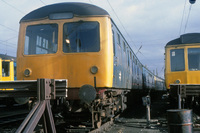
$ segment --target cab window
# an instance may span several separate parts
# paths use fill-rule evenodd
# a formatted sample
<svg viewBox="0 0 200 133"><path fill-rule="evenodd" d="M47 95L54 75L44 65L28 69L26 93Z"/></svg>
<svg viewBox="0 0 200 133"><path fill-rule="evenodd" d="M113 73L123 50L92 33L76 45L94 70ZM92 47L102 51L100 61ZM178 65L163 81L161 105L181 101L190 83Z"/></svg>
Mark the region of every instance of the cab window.
<svg viewBox="0 0 200 133"><path fill-rule="evenodd" d="M71 53L88 52L96 52L100 51L100 38L99 23L97 22L88 22L78 21L80 22L65 23L63 28L63 52L67 53Z"/></svg>
<svg viewBox="0 0 200 133"><path fill-rule="evenodd" d="M58 25L56 24L43 24L41 25L32 25L27 27L26 30L25 43L24 50L24 54L26 55L43 54L49 54L56 53L57 51L58 29Z"/></svg>
<svg viewBox="0 0 200 133"><path fill-rule="evenodd" d="M184 53L184 49L172 49L174 50L170 50L170 57L171 69L172 73L174 71L184 71L185 69Z"/></svg>
<svg viewBox="0 0 200 133"><path fill-rule="evenodd" d="M200 70L200 48L188 48L188 66L190 71L195 71Z"/></svg>

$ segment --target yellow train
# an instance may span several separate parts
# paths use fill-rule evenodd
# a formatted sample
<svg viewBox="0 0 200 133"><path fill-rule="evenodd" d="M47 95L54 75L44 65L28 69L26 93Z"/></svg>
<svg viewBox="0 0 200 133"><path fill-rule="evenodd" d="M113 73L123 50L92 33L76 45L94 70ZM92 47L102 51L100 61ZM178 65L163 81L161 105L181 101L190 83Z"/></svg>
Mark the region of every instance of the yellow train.
<svg viewBox="0 0 200 133"><path fill-rule="evenodd" d="M170 92L172 96L177 97L175 96L180 96L179 98L183 99L182 98L186 99L187 103L191 102L196 104L199 103L200 87L200 33L190 33L182 35L178 38L167 43L166 47L165 48L165 74L166 86L167 88Z"/></svg>
<svg viewBox="0 0 200 133"><path fill-rule="evenodd" d="M16 72L16 66L15 57L8 56L6 55L0 54L0 67L1 65L0 70L0 81L14 81ZM0 89L1 90L14 90L12 89Z"/></svg>
<svg viewBox="0 0 200 133"><path fill-rule="evenodd" d="M69 120L73 120L71 113L79 113L89 111L91 115L87 118L92 118L92 127L100 125L103 119L107 119L113 117L118 112L123 111L126 107L126 93L133 89L138 89L143 90L145 82L145 90L154 89L156 84L154 80L155 75L142 65L113 21L107 11L103 9L93 5L82 3L70 3L62 3L45 6L31 12L21 19L17 52L17 80L34 80L38 78L61 79L68 79L68 86L67 97L58 99L55 105L63 105L64 109L62 115ZM159 86L163 82L157 82ZM54 106L55 110L59 106Z"/></svg>
<svg viewBox="0 0 200 133"><path fill-rule="evenodd" d="M14 81L16 78L16 58L14 57L2 54L0 54L0 67L1 65L0 70L0 82L3 81ZM5 98L0 98L0 104L3 105L11 106L15 103L16 100L12 98L7 98L7 97ZM8 88L4 89L0 89L0 94L1 92L2 91L10 91L15 89L13 88Z"/></svg>

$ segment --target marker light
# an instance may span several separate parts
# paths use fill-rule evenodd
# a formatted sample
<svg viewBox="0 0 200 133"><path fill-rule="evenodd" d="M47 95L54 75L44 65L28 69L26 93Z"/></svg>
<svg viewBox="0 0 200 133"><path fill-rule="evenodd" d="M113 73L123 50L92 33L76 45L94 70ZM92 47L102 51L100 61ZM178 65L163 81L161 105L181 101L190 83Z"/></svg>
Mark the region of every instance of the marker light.
<svg viewBox="0 0 200 133"><path fill-rule="evenodd" d="M180 84L181 81L178 79L174 82L177 84Z"/></svg>
<svg viewBox="0 0 200 133"><path fill-rule="evenodd" d="M32 73L31 69L27 68L24 72L24 75L27 77L31 75Z"/></svg>
<svg viewBox="0 0 200 133"><path fill-rule="evenodd" d="M74 17L73 13L69 13L71 12L67 13L53 13L49 15L49 19L55 20L62 19L70 19Z"/></svg>
<svg viewBox="0 0 200 133"><path fill-rule="evenodd" d="M90 70L92 74L96 74L98 72L98 68L96 66L92 66Z"/></svg>

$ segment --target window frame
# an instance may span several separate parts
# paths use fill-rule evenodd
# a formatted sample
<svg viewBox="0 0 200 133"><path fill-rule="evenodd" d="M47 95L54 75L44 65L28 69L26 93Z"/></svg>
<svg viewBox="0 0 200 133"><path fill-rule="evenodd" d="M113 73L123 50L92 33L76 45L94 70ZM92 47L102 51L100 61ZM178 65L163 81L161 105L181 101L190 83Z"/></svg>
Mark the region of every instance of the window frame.
<svg viewBox="0 0 200 133"><path fill-rule="evenodd" d="M59 31L59 24L57 23L41 23L43 24L27 25L27 26L25 30L25 38L24 42L23 55L28 56L39 55L56 54L58 51ZM28 46L27 44L26 46L27 40L30 41L30 37L27 34L27 29L30 27L38 26L42 26L45 25L55 25L57 29L56 28L57 33L56 31L55 35L51 35L55 37L53 39L52 37L52 42L54 39L56 46L54 48L56 49L55 52L50 52L50 54L47 50L47 53L37 53L37 48L43 48L42 45L43 47L43 42L45 38L38 35L35 35L35 45L34 43L35 47L35 53L33 54L29 52L30 46L31 45L30 42L28 42ZM36 40L41 37L41 46L38 45L39 40ZM47 38L45 41L46 44L47 40ZM45 47L47 46L45 43Z"/></svg>
<svg viewBox="0 0 200 133"><path fill-rule="evenodd" d="M101 37L100 28L100 23L97 21L76 21L74 22L67 22L63 23L63 28L62 26L63 31L62 34L63 38L62 43L62 52L66 54L71 54L86 53L96 53L101 51L101 40L100 35ZM73 51L69 52L65 52L64 49L64 45L66 45L65 40L64 34L65 30L64 32L65 28L64 30L65 26L64 28L65 24L74 23L78 23L79 22L85 23L89 22L92 23L90 22L94 22L98 24L98 35L99 41L98 39L99 43L98 46L99 44L99 49L96 51L85 51L87 52L83 51L80 51L76 52L78 51L74 52Z"/></svg>
<svg viewBox="0 0 200 133"><path fill-rule="evenodd" d="M190 61L189 61L189 50L191 50L191 49L199 49L199 55L200 55L200 48L199 47L189 47L189 48L187 48L187 61L188 61L188 64L187 65L188 65L188 69L189 71L200 71L200 63L199 63L199 68L197 69L192 70L190 69ZM192 58L192 59L194 59ZM195 54L196 55L196 54ZM200 56L199 56L200 57ZM200 59L200 58L199 58Z"/></svg>

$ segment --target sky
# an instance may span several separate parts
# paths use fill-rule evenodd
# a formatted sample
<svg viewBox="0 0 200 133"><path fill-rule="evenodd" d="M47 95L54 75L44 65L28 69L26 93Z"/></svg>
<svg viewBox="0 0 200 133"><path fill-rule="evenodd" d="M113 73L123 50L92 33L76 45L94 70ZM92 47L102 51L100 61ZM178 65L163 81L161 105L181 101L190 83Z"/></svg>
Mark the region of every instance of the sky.
<svg viewBox="0 0 200 133"><path fill-rule="evenodd" d="M93 4L102 8L106 10L110 15L133 50L136 54L142 64L146 66L149 70L157 72L160 77L164 77L164 59L165 47L166 43L176 38L180 37L181 34L190 33L196 33L200 32L200 20L199 16L200 8L200 0L197 0L195 4L190 5L189 0L72 0L32 0L0 0L0 54L5 54L13 56L16 56L18 35L19 29L19 23L20 19L28 13L34 10L43 6L56 3L67 2L81 2Z"/></svg>

